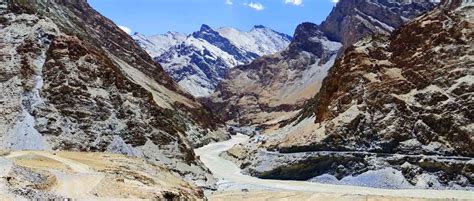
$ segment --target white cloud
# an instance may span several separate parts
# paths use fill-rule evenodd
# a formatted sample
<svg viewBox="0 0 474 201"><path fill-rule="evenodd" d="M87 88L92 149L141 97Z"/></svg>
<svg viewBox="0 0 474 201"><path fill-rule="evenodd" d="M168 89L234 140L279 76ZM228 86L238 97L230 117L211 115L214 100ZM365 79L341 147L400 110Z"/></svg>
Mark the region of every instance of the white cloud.
<svg viewBox="0 0 474 201"><path fill-rule="evenodd" d="M132 32L133 31L129 28L125 26L119 26L121 25L117 26L126 33L130 35Z"/></svg>
<svg viewBox="0 0 474 201"><path fill-rule="evenodd" d="M303 4L303 0L285 0L285 4L292 4L298 6L302 5Z"/></svg>
<svg viewBox="0 0 474 201"><path fill-rule="evenodd" d="M337 4L339 1L340 0L332 0L332 3Z"/></svg>
<svg viewBox="0 0 474 201"><path fill-rule="evenodd" d="M249 7L258 11L264 10L265 8L261 3L257 3L251 2L249 3L244 3L244 5Z"/></svg>
<svg viewBox="0 0 474 201"><path fill-rule="evenodd" d="M231 0L227 0L224 2L228 5L233 5L233 1Z"/></svg>

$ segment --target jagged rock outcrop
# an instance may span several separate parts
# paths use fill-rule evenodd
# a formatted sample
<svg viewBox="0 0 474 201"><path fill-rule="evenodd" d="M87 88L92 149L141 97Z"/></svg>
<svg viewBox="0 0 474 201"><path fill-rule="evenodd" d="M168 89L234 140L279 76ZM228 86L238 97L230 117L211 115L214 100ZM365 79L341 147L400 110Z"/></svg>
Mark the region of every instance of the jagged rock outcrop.
<svg viewBox="0 0 474 201"><path fill-rule="evenodd" d="M411 187L434 188L466 188L471 190L474 186L473 167L474 145L473 112L474 48L474 5L461 5L459 1L444 1L439 7L402 27L389 36L377 35L366 37L347 50L330 71L318 94L306 104L302 112L285 126L272 133L255 137L257 150L250 149L240 161L249 173L266 178L307 179L313 176L315 181L336 183L338 182L356 184L364 179L386 177L386 170L399 175L393 180L387 177L387 182L396 181L408 181L411 185L393 186L402 188ZM272 156L263 150L277 151ZM304 178L295 175L310 175Z"/></svg>
<svg viewBox="0 0 474 201"><path fill-rule="evenodd" d="M249 63L257 58L283 50L289 44L291 37L260 25L253 27L249 32L243 32L233 28L222 28L215 30L207 25L203 24L200 30L188 35L170 32L162 35L158 35L147 37L137 33L132 36L136 41L142 47L159 63L163 65L165 69L175 81L192 94L197 97L202 97L210 95L229 69L235 66Z"/></svg>
<svg viewBox="0 0 474 201"><path fill-rule="evenodd" d="M1 3L0 30L0 87L1 95L0 122L1 146L6 149L19 150L23 149L89 151L105 151L143 157L168 167L200 185L212 186L213 181L212 177L193 153L192 149L215 140L222 140L228 137L220 128L219 121L200 103L189 94L183 91L148 54L135 44L134 40L110 21L91 8L85 0L22 1L18 0L9 0Z"/></svg>
<svg viewBox="0 0 474 201"><path fill-rule="evenodd" d="M328 36L332 40L340 41L344 45L344 49L350 46L365 36L375 34L390 34L391 32L415 17L433 8L433 1L419 0L401 1L393 0L343 0L338 2L337 6L333 10L330 16L321 24L321 28Z"/></svg>
<svg viewBox="0 0 474 201"><path fill-rule="evenodd" d="M294 38L288 48L281 52L260 58L247 65L239 66L229 71L225 78L217 88L216 92L212 95L209 101L216 113L221 114L226 121L231 121L237 124L261 127L268 129L273 129L282 121L292 118L304 104L308 100L316 94L321 86L322 81L338 56L346 47L351 45L360 38L374 33L387 34L397 28L410 19L433 8L434 4L427 0L415 1L360 0L341 0L322 24L304 23L298 26L294 34Z"/></svg>

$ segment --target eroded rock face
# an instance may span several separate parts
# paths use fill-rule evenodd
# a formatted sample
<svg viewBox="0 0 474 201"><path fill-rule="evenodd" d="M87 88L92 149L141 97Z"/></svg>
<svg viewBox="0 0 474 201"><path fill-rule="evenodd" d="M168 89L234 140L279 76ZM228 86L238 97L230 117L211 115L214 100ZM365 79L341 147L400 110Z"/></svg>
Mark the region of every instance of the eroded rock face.
<svg viewBox="0 0 474 201"><path fill-rule="evenodd" d="M472 78L473 74L472 69L474 62L469 55L473 55L473 26L469 15L472 9L467 8L462 11L437 10L403 27L388 38L375 36L364 39L348 50L331 71L321 90L314 100L314 108L315 122L326 128L326 144L331 144L342 149L349 146L358 149L386 152L396 152L467 156L472 157L474 153L472 137L473 132L469 125L473 122L470 114ZM356 136L352 140L348 140L350 136Z"/></svg>
<svg viewBox="0 0 474 201"><path fill-rule="evenodd" d="M251 149L244 147L237 146L232 149L237 150L248 150L246 151L230 151L227 155L238 162L245 173L261 178L268 179L297 180L318 182L323 183L366 186L378 188L393 188L397 189L414 188L457 189L474 189L472 185L473 178L471 173L474 167L474 160L468 157L431 156L421 155L388 154L364 152L360 151L356 152L322 152L282 153Z"/></svg>
<svg viewBox="0 0 474 201"><path fill-rule="evenodd" d="M427 11L431 10L434 6L433 2L422 0L407 1L385 0L341 0L333 10L331 14L321 25L322 30L327 33L330 39L342 42L344 45L344 49L350 46L365 36L375 34L388 34L413 18Z"/></svg>
<svg viewBox="0 0 474 201"><path fill-rule="evenodd" d="M14 150L30 149L41 150L106 151L147 158L170 168L202 186L213 186L213 179L194 154L192 149L210 142L228 138L221 128L220 121L212 115L208 109L183 90L149 57L147 53L139 48L130 37L109 20L105 18L95 11L84 1L11 1L1 4L0 56L1 92L0 102L2 102L0 128L2 147Z"/></svg>
<svg viewBox="0 0 474 201"><path fill-rule="evenodd" d="M225 120L236 124L256 126L271 130L277 128L283 120L287 120L295 116L302 107L304 103L313 97L318 92L325 77L337 58L345 48L351 45L364 36L376 33L386 35L414 17L433 8L434 4L427 0L415 1L358 0L341 0L321 25L310 23L303 23L297 27L292 41L287 49L278 53L260 58L247 65L239 66L229 71L224 79L218 86L215 92L209 101L216 113L221 114Z"/></svg>
<svg viewBox="0 0 474 201"><path fill-rule="evenodd" d="M473 17L474 7L470 6L459 7L459 1L445 1L437 8L402 27L390 36L377 35L366 37L347 50L330 71L318 94L306 104L302 112L285 126L266 136L259 136L257 144L262 148L279 152L274 155L288 158L292 165L268 162L268 156L261 151L250 152L246 166L249 171L256 175L268 177L283 175L282 171L290 171L289 175L294 175L316 167L328 154L332 157L328 169L310 177L328 173L341 179L340 172L334 171L340 166L344 176L364 174L369 170L377 171L387 167L393 168L402 173L403 177L413 185L431 188L456 188L460 187L472 189L474 182L472 175L464 170L471 171L474 152L474 134L472 112L473 99L474 33ZM366 157L377 155L375 160L368 162ZM437 185L425 185L427 180Z"/></svg>

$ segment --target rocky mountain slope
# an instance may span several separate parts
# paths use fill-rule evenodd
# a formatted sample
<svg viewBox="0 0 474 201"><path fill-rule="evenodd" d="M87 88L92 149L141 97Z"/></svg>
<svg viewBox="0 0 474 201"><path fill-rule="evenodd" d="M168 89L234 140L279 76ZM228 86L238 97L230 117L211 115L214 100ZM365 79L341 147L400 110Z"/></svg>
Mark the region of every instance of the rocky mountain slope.
<svg viewBox="0 0 474 201"><path fill-rule="evenodd" d="M232 121L236 124L257 126L270 128L279 122L293 117L305 102L316 94L321 86L322 81L340 53L360 38L374 33L387 34L410 19L432 8L434 4L427 0L409 1L365 0L341 0L322 24L303 23L296 28L294 38L288 48L281 52L269 56L265 56L247 65L238 66L230 71L212 96L210 103L217 113L222 114L225 120Z"/></svg>
<svg viewBox="0 0 474 201"><path fill-rule="evenodd" d="M366 37L349 48L330 71L318 94L307 103L301 113L282 127L273 132L254 137L253 143L235 148L229 154L240 159L242 165L248 173L265 178L294 179L343 184L350 184L397 188L466 188L472 190L474 186L473 172L474 168L474 135L472 111L473 100L474 52L474 4L462 4L460 0L446 0L437 8L405 25L389 36L377 35Z"/></svg>
<svg viewBox="0 0 474 201"><path fill-rule="evenodd" d="M213 180L211 176L195 156L192 149L212 141L225 139L229 137L219 128L219 121L200 103L180 88L152 58L136 44L134 40L110 21L91 8L85 0L25 0L9 0L0 4L0 100L0 143L3 148L13 150L33 149L38 150L105 151L143 157L177 171L188 180L193 180L200 185L212 186Z"/></svg>
<svg viewBox="0 0 474 201"><path fill-rule="evenodd" d="M221 28L215 31L207 25L202 25L200 30L187 36L183 34L170 32L162 35L158 35L147 37L137 33L132 36L140 46L142 46L156 61L164 66L164 68L175 81L194 96L199 97L207 96L213 92L216 86L224 76L229 69L235 66L249 63L259 57L277 52L285 48L289 44L291 37L277 32L263 26L256 26L248 32L242 32L233 28Z"/></svg>
<svg viewBox="0 0 474 201"><path fill-rule="evenodd" d="M162 200L185 199L193 200L200 199L204 196L201 190L178 177L167 169L141 159L106 153L53 152L25 151L1 153L5 155L0 158L0 200L58 200L71 199L106 200L129 199L149 199Z"/></svg>
<svg viewBox="0 0 474 201"><path fill-rule="evenodd" d="M333 10L326 20L321 24L321 28L328 36L332 40L339 41L344 45L344 49L350 46L365 36L375 34L389 34L403 24L424 12L432 9L434 4L439 0L344 0L339 2Z"/></svg>

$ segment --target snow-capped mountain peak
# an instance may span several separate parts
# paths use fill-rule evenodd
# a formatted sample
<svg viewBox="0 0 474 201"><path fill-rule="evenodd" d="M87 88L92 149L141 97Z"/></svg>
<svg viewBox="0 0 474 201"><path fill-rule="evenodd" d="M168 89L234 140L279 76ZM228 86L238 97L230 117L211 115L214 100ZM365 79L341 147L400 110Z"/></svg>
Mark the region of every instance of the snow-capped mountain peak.
<svg viewBox="0 0 474 201"><path fill-rule="evenodd" d="M249 32L244 32L234 28L220 28L215 30L208 25L203 24L199 30L189 35L173 32L169 32L165 34L151 36L147 37L140 34L135 34L132 36L140 46L146 50L156 61L163 65L166 71L185 89L195 96L199 97L211 95L219 81L222 79L229 69L235 66L246 64L262 56L272 54L285 49L291 41L292 37L275 31L262 25L256 25Z"/></svg>
<svg viewBox="0 0 474 201"><path fill-rule="evenodd" d="M211 37L219 37L219 33L218 33L209 26L205 24L202 24L200 30L196 32L195 32L191 35L196 38L200 38L205 39Z"/></svg>
<svg viewBox="0 0 474 201"><path fill-rule="evenodd" d="M211 33L215 32L209 25L203 24L202 24L199 32L206 32Z"/></svg>
<svg viewBox="0 0 474 201"><path fill-rule="evenodd" d="M255 29L263 29L268 28L263 25L256 25L252 28Z"/></svg>

